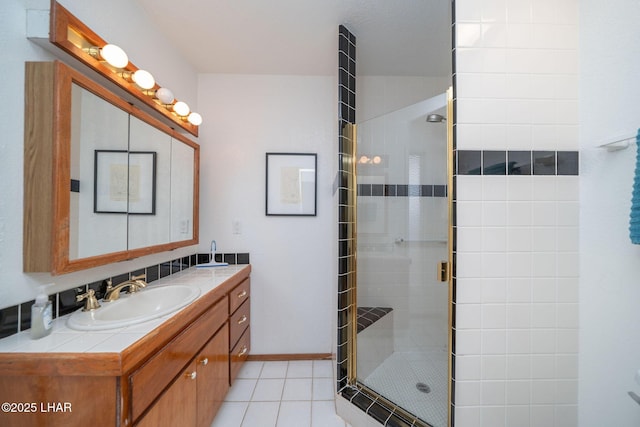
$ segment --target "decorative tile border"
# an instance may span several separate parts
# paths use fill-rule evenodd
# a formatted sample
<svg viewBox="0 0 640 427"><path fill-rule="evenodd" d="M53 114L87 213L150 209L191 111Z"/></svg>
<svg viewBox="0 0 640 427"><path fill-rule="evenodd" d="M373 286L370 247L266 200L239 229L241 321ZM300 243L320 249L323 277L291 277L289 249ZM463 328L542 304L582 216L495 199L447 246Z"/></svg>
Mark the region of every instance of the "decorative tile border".
<svg viewBox="0 0 640 427"><path fill-rule="evenodd" d="M384 197L447 197L447 185L435 185L389 184L358 184L357 189L357 195L360 197L365 197L370 196L375 197L379 196Z"/></svg>
<svg viewBox="0 0 640 427"><path fill-rule="evenodd" d="M195 254L153 265L79 286L50 295L49 299L52 303L53 317L57 318L75 311L83 306L84 302L76 302L76 296L84 293L89 289L93 289L98 299L103 298L106 287L106 281L110 279L114 285L121 283L136 275L146 274L145 282L149 283L195 266L197 264L211 262L211 254ZM17 305L8 307L0 310L0 339L30 328L31 307L35 300L31 300ZM214 256L216 261L221 262L223 259L230 264L250 264L249 253L216 253Z"/></svg>
<svg viewBox="0 0 640 427"><path fill-rule="evenodd" d="M575 176L579 174L579 151L511 151L489 150L455 150L455 174L460 175L558 175Z"/></svg>

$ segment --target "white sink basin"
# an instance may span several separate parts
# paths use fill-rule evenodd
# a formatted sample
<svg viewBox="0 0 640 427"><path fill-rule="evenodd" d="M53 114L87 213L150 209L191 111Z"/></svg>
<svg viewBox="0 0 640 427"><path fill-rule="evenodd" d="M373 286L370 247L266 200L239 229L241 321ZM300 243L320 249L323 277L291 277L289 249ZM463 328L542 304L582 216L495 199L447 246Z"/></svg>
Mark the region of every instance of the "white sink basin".
<svg viewBox="0 0 640 427"><path fill-rule="evenodd" d="M111 302L100 301L101 307L95 310L86 312L79 310L73 313L66 322L68 327L77 330L104 330L113 329L140 323L167 315L185 306L197 298L200 294L200 290L194 287L179 285L170 285L158 287L149 287L133 294L121 294L118 300Z"/></svg>

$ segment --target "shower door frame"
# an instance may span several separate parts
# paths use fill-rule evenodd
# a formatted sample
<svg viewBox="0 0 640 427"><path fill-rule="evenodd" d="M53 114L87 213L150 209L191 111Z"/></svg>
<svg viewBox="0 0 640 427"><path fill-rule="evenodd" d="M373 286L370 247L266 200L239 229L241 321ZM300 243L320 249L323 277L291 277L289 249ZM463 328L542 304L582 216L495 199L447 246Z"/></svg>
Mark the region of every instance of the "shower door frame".
<svg viewBox="0 0 640 427"><path fill-rule="evenodd" d="M357 240L357 128L355 124L344 121L341 125L341 182L348 186L340 202L341 206L339 218L348 222L346 237L344 248L341 247L341 255L345 251L348 256L343 260L345 269L340 269L349 273L339 278L338 335L338 393L364 411L384 424L389 418L394 417L418 427L432 427L427 422L410 413L361 382L357 378ZM447 89L447 204L448 210L447 251L448 255L446 280L448 288L448 380L447 425L451 427L453 423L452 413L453 391L453 358L452 353L454 341L453 329L454 311L453 275L454 245L453 220L453 204L455 195L453 178L454 170L454 107L453 87Z"/></svg>

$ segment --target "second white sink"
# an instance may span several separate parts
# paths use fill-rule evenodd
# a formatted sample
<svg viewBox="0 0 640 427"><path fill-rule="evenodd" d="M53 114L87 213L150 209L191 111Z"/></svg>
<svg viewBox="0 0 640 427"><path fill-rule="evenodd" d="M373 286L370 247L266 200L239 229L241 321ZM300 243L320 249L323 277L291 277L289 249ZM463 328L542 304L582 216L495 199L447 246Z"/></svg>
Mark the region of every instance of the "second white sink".
<svg viewBox="0 0 640 427"><path fill-rule="evenodd" d="M100 301L101 308L87 312L80 310L73 313L67 321L67 327L78 330L105 330L118 328L135 324L158 318L176 311L190 303L200 295L200 290L194 287L179 285L168 285L170 286L149 287L133 294L122 294L118 300L111 302Z"/></svg>

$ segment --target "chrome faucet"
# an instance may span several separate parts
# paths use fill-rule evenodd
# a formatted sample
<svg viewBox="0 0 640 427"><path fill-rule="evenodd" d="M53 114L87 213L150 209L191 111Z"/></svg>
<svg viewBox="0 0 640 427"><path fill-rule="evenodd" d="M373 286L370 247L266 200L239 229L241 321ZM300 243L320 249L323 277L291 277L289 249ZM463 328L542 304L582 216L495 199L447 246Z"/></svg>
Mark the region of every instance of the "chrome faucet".
<svg viewBox="0 0 640 427"><path fill-rule="evenodd" d="M103 301L108 302L117 300L120 296L120 292L123 288L128 287L129 289L129 293L134 293L147 286L147 283L142 279L145 279L147 275L143 274L138 276L134 276L129 280L121 283L115 286L112 286L111 281L107 281L107 286Z"/></svg>

